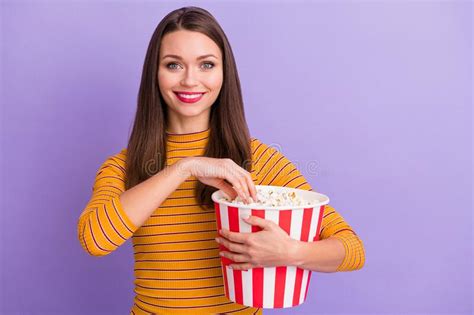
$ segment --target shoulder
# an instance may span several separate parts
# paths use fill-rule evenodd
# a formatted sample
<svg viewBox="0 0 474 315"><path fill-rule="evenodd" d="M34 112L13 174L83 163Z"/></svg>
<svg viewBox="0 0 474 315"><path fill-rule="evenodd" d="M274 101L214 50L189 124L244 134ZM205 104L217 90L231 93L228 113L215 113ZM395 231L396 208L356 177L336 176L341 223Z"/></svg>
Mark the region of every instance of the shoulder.
<svg viewBox="0 0 474 315"><path fill-rule="evenodd" d="M251 137L251 144L252 154L254 154L262 149L264 149L268 148L268 145L263 142L259 139L254 137Z"/></svg>
<svg viewBox="0 0 474 315"><path fill-rule="evenodd" d="M286 157L282 154L278 144L269 144L264 142L257 138L252 137L251 143L252 155L252 161L253 169L259 174L264 173L277 164L278 167L283 166L283 162L286 162Z"/></svg>
<svg viewBox="0 0 474 315"><path fill-rule="evenodd" d="M281 146L277 143L268 144L263 142L256 138L252 138L252 149L253 167L257 184L262 185L269 185L303 189L308 190L312 190L312 188L298 169L296 165L287 157L282 153Z"/></svg>
<svg viewBox="0 0 474 315"><path fill-rule="evenodd" d="M280 151L279 145L272 143L273 144L268 144L255 137L251 137L251 141L252 159L256 162L257 162L263 159L268 159L278 157L282 157L281 150Z"/></svg>
<svg viewBox="0 0 474 315"><path fill-rule="evenodd" d="M252 153L255 149L255 148L262 144L260 140L254 137L250 137L251 141L250 144L251 142Z"/></svg>

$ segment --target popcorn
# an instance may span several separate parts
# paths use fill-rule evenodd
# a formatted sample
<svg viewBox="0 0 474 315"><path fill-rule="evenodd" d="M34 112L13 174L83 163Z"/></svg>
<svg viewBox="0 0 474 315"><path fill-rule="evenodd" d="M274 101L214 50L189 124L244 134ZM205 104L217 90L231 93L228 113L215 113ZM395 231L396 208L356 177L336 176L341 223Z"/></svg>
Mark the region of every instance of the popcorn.
<svg viewBox="0 0 474 315"><path fill-rule="evenodd" d="M220 200L240 205L252 206L275 207L298 207L310 205L313 203L312 201L304 200L297 195L294 191L281 191L275 190L261 189L257 186L257 201L254 201L250 196L251 203L247 204L243 202L245 201L238 195L233 201L223 196Z"/></svg>

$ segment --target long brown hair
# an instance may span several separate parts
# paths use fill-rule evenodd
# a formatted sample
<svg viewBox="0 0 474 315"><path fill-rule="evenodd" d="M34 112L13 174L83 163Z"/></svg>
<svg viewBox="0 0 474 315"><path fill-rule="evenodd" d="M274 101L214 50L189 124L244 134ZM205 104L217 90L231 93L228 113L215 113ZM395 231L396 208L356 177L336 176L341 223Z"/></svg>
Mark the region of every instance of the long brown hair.
<svg viewBox="0 0 474 315"><path fill-rule="evenodd" d="M198 7L188 6L173 11L166 15L156 28L152 36L146 53L138 96L136 115L127 148L125 189L129 189L154 175L166 167L166 154L167 106L163 99L159 90L157 75L158 71L160 42L165 34L179 30L186 30L199 32L211 38L220 48L223 58L223 83L219 95L211 108L210 119L210 131L209 140L203 156L217 158L229 158L249 172L251 168L251 157L250 136L245 117L240 83L232 49L224 32L214 17L206 10ZM201 208L212 207L211 194L218 189L198 182L195 192Z"/></svg>

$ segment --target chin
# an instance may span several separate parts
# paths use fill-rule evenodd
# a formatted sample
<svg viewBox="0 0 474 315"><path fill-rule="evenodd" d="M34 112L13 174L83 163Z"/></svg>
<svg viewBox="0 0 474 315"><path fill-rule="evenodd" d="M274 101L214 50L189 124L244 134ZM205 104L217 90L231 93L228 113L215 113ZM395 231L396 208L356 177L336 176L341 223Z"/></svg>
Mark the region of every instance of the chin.
<svg viewBox="0 0 474 315"><path fill-rule="evenodd" d="M177 113L182 116L192 117L193 116L197 116L203 113L208 109L199 107L191 108L193 107L184 108L180 106L180 108L176 109L175 108L176 113Z"/></svg>

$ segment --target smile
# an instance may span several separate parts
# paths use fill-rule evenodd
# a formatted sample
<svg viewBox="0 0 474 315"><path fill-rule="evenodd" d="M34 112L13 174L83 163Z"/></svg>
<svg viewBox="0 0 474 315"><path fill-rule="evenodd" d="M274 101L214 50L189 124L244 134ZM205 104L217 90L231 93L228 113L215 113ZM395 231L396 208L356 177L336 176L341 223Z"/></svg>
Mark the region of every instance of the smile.
<svg viewBox="0 0 474 315"><path fill-rule="evenodd" d="M205 93L200 92L198 93L180 92L174 92L177 97L181 102L190 103L194 103L200 100Z"/></svg>

